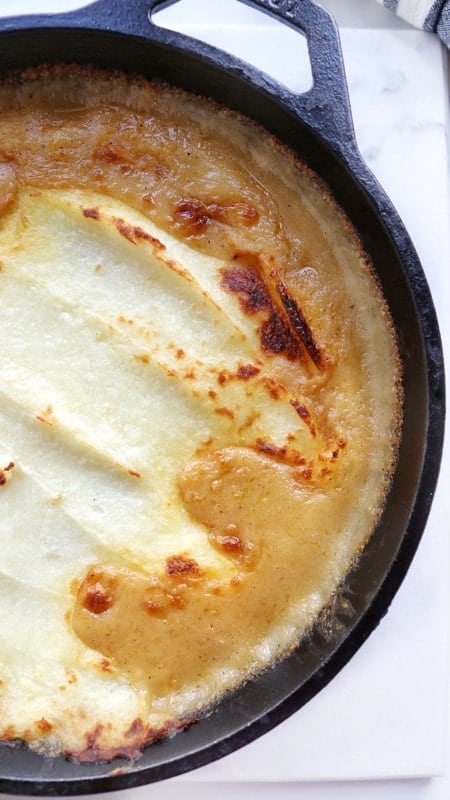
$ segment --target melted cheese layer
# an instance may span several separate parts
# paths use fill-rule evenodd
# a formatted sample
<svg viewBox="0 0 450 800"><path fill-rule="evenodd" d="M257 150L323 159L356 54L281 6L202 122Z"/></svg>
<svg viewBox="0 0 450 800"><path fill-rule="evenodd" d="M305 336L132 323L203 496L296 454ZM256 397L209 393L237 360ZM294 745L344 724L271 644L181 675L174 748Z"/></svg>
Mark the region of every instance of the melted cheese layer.
<svg viewBox="0 0 450 800"><path fill-rule="evenodd" d="M311 626L370 535L384 499L395 453L399 404L396 354L388 317L363 256L328 198L323 200L313 182L280 159L281 189L271 171L270 146L245 129L237 145L254 154L245 203L229 202L225 223L220 203L178 199L172 224L162 225L163 211L148 215L127 191L92 190L73 179L74 188L51 185L31 143L22 167L4 165L0 177L7 188L0 221L0 335L4 344L0 361L0 738L21 738L47 753L66 752L81 759L111 758L119 753L136 756L144 744L179 726L290 649ZM252 230L266 225L297 191L301 201L303 246L292 233L295 214L285 208L286 231L272 247L273 225L268 227L267 249ZM310 263L297 263L293 253L317 238L317 255ZM81 114L89 132L99 111L69 112L69 127ZM199 234L198 221L207 217L218 229L209 240ZM116 164L117 147L101 144L101 163ZM16 122L6 114L0 133L0 149ZM231 221L238 240L219 232ZM51 137L59 125L42 113ZM256 186L265 203L256 209ZM290 251L285 267L280 255Z"/></svg>

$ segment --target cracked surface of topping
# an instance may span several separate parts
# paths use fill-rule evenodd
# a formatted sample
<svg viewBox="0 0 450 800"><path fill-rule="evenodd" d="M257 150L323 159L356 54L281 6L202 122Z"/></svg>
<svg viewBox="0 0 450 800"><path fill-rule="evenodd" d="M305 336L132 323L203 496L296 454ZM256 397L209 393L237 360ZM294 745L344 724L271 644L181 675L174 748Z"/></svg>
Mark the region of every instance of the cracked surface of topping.
<svg viewBox="0 0 450 800"><path fill-rule="evenodd" d="M57 68L32 71L0 84L0 417L0 740L20 738L47 755L62 752L82 762L138 757L144 745L186 726L221 696L286 654L310 628L368 539L382 507L395 457L400 419L399 366L389 316L358 239L317 178L255 125L207 102L167 88L114 74Z"/></svg>

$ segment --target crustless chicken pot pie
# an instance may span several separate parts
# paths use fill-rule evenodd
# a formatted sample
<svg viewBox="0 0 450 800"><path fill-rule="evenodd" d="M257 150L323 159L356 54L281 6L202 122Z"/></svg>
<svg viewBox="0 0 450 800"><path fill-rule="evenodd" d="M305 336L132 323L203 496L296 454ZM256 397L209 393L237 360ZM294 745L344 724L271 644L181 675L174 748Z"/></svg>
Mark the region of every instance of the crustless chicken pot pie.
<svg viewBox="0 0 450 800"><path fill-rule="evenodd" d="M357 236L320 181L270 136L253 123L206 100L142 79L82 68L53 67L12 75L0 85L0 537L0 739L21 740L46 755L63 753L79 761L108 760L120 755L136 758L144 746L189 724L227 693L287 654L307 633L364 547L382 510L396 456L401 414L400 365L389 314Z"/></svg>

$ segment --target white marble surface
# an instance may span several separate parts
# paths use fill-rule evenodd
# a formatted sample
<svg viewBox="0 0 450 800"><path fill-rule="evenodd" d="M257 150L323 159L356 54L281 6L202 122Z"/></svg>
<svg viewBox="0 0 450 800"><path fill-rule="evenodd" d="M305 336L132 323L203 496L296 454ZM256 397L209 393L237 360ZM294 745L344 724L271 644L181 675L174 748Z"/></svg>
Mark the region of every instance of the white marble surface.
<svg viewBox="0 0 450 800"><path fill-rule="evenodd" d="M331 684L291 719L239 752L193 773L157 785L116 793L117 800L171 800L191 791L200 800L214 795L217 800L236 798L267 800L300 797L304 800L354 798L366 800L444 800L450 797L450 759L445 740L445 713L447 697L448 559L450 458L447 447L440 483L427 529L415 560L386 618L348 665ZM448 204L448 165L446 139L448 113L443 51L435 38L412 30L372 0L325 0L342 26L342 41L358 142L364 157L396 205L419 252L435 298L448 358L450 351ZM310 80L304 43L265 17L235 3L187 0L164 13L178 28L190 24L189 32L237 52L301 92ZM0 13L75 7L75 0L41 2L1 0Z"/></svg>

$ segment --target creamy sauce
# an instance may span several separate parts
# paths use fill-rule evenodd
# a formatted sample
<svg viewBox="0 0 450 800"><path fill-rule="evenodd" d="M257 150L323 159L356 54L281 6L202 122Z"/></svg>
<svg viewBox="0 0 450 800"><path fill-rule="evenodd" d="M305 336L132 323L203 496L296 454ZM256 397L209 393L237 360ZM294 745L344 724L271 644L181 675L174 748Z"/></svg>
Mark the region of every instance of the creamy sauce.
<svg viewBox="0 0 450 800"><path fill-rule="evenodd" d="M0 333L3 344L0 362L0 638L0 738L21 738L46 753L65 752L84 761L138 754L143 745L183 725L229 690L288 652L309 629L366 542L382 508L397 444L400 400L398 362L388 314L355 235L317 181L265 134L248 122L193 97L119 76L53 71L0 86Z"/></svg>

